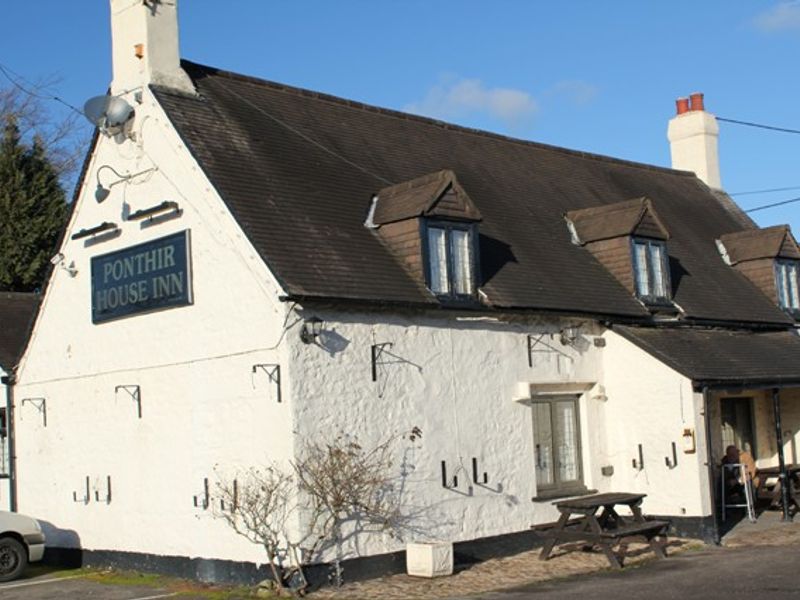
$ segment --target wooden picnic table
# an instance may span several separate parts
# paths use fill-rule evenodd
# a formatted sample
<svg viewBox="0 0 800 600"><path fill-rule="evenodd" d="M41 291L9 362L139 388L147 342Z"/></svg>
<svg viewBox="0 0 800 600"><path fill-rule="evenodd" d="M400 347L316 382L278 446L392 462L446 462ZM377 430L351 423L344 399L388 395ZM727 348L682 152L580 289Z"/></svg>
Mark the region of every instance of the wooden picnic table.
<svg viewBox="0 0 800 600"><path fill-rule="evenodd" d="M540 560L547 560L555 546L561 542L584 542L588 545L599 546L613 568L621 568L627 549L627 544L623 541L629 538L644 538L649 544L652 551L660 558L666 558L665 544L668 522L664 521L646 520L641 511L641 504L646 494L630 493L605 493L554 502L554 504L561 514L554 527L542 533L547 539L539 556ZM620 515L616 509L621 506L629 508L631 515ZM621 552L619 558L614 552L615 544L620 544ZM574 516L580 516L576 523Z"/></svg>
<svg viewBox="0 0 800 600"><path fill-rule="evenodd" d="M759 479L759 483L756 492L756 497L760 499L769 499L774 503L779 503L781 499L780 494L780 488L776 484L772 490L770 490L770 485L766 482L776 478L780 479L780 467L757 468L756 474ZM787 486L790 509L796 512L800 510L800 498L798 498L798 492L800 492L800 465L796 464L787 464L786 469L789 481Z"/></svg>

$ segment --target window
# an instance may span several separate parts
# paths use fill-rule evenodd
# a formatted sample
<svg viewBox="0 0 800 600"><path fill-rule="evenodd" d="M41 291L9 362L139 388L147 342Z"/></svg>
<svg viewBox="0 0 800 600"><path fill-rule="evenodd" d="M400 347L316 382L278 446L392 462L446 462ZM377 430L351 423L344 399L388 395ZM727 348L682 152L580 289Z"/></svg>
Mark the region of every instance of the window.
<svg viewBox="0 0 800 600"><path fill-rule="evenodd" d="M8 427L6 411L6 408L0 408L0 478L8 477L10 473L9 466L10 468L9 444Z"/></svg>
<svg viewBox="0 0 800 600"><path fill-rule="evenodd" d="M798 286L798 261L776 261L776 282L779 304L785 310L793 312L800 312L800 294Z"/></svg>
<svg viewBox="0 0 800 600"><path fill-rule="evenodd" d="M540 493L575 490L583 487L581 467L580 436L578 417L578 400L573 397L556 397L543 400L537 399L532 402L533 409L535 468L537 487Z"/></svg>
<svg viewBox="0 0 800 600"><path fill-rule="evenodd" d="M661 304L668 302L670 296L669 289L668 260L665 243L657 240L633 239L633 261L636 291L639 298L648 303Z"/></svg>
<svg viewBox="0 0 800 600"><path fill-rule="evenodd" d="M427 226L427 249L428 281L431 291L440 296L461 297L472 296L474 287L474 270L473 229L470 225L447 224L438 223Z"/></svg>

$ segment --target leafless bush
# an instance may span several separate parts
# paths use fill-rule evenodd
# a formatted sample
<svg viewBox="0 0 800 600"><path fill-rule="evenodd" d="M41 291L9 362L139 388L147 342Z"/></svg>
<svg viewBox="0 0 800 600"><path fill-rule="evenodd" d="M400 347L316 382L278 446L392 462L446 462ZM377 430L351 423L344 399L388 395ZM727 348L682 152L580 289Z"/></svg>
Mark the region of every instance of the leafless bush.
<svg viewBox="0 0 800 600"><path fill-rule="evenodd" d="M335 547L333 582L341 586L343 546L349 537L369 531L384 531L393 536L402 519L402 488L397 486L392 453L398 436L390 436L373 446L363 446L355 436L342 433L328 441L312 440L303 445L289 471L274 466L251 469L234 480L222 479L218 485L218 494L228 508L219 515L234 531L264 548L277 586L281 592L294 576L291 587L302 593L308 587L303 567L320 558L327 549ZM421 437L422 432L416 426L403 439L413 442ZM293 536L290 531L290 521L296 514L301 530Z"/></svg>

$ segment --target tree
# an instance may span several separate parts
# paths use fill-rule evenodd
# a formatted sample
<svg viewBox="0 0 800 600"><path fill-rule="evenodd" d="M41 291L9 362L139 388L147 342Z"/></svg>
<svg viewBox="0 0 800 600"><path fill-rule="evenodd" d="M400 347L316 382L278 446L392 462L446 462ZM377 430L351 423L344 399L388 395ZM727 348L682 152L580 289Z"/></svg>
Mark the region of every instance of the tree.
<svg viewBox="0 0 800 600"><path fill-rule="evenodd" d="M47 156L43 139L35 134L30 145L23 142L16 116L12 113L2 116L2 138L0 142L0 291L33 291L43 285L49 260L54 251L65 222L67 211L64 191L59 181L59 173Z"/></svg>

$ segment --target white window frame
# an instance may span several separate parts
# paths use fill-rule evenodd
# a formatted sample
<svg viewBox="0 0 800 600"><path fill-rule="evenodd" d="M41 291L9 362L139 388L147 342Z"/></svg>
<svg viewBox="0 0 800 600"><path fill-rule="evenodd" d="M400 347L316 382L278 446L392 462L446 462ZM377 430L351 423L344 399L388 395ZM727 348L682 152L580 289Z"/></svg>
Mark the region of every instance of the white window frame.
<svg viewBox="0 0 800 600"><path fill-rule="evenodd" d="M429 221L424 224L423 230L425 273L427 286L437 297L455 300L469 300L474 298L477 286L477 268L476 229L473 224L447 221ZM433 254L430 243L430 230L439 230L444 231L445 240L446 272L444 276L444 289L440 290L434 289L433 274ZM465 232L467 236L468 261L466 266L468 270L467 281L467 293L456 291L455 284L458 265L456 263L456 253L453 249L453 231Z"/></svg>
<svg viewBox="0 0 800 600"><path fill-rule="evenodd" d="M794 313L800 313L800 261L794 260L775 260L775 272L776 288L779 304L782 309Z"/></svg>
<svg viewBox="0 0 800 600"><path fill-rule="evenodd" d="M666 243L661 240L633 237L631 241L631 252L634 277L634 284L637 297L647 304L671 304L671 284L669 270L669 261ZM646 258L644 268L647 278L647 286L641 281L638 246L645 247ZM661 277L661 284L664 294L659 294L656 280L659 273ZM661 249L660 270L656 262L656 247Z"/></svg>

